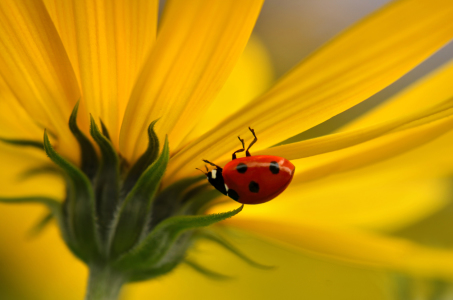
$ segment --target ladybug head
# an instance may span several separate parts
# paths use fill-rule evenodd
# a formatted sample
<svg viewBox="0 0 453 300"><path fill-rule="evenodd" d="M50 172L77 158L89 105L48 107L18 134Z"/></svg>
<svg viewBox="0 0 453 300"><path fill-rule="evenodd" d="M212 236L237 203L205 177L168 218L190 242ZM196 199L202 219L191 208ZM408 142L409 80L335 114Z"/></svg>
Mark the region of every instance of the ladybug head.
<svg viewBox="0 0 453 300"><path fill-rule="evenodd" d="M222 173L223 170L220 168L216 168L206 173L209 183L219 191L225 195L227 195L227 191L225 186L224 179Z"/></svg>

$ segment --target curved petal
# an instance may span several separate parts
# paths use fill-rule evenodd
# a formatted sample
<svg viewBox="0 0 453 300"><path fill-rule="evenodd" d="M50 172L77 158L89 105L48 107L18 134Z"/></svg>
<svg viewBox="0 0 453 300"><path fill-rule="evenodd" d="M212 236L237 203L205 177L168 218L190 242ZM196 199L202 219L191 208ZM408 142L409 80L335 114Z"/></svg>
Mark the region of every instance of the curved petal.
<svg viewBox="0 0 453 300"><path fill-rule="evenodd" d="M272 65L267 50L258 37L252 35L245 49L225 84L204 115L199 118L197 123L193 129L184 140L181 144L183 145L210 130L210 128L215 127L230 115L236 112L246 105L269 88L274 77Z"/></svg>
<svg viewBox="0 0 453 300"><path fill-rule="evenodd" d="M36 140L40 140L42 135L42 130L30 116L24 108L23 108L2 77L0 75L0 109L1 113L0 124L0 138L6 138Z"/></svg>
<svg viewBox="0 0 453 300"><path fill-rule="evenodd" d="M386 135L401 131L407 130L411 128L420 128L427 124L447 118L453 114L453 99L441 104L437 107L412 116L384 122L379 122L364 128L360 128L356 130L343 132L320 137L303 141L270 148L255 152L254 155L275 155L284 157L290 160L313 156L342 149L346 148L375 139L378 140L386 137ZM421 136L416 129L410 132L415 136L419 136L423 139L428 138L425 136ZM446 127L444 129L448 131L450 129ZM434 138L439 134L436 132Z"/></svg>
<svg viewBox="0 0 453 300"><path fill-rule="evenodd" d="M355 145L359 143L399 129L403 124L411 126L410 123L418 119L422 122L432 121L424 118L437 111L447 109L449 101L453 95L453 87L450 83L453 73L453 60L452 62L419 80L390 99L376 109L348 125L342 128L340 133L325 136L296 143L288 144L258 151L255 154L279 155L288 159L296 159L324 153Z"/></svg>
<svg viewBox="0 0 453 300"><path fill-rule="evenodd" d="M17 99L33 118L43 126L55 133L59 140L59 151L74 161L78 161L78 151L74 150L75 140L70 133L67 124L71 110L80 96L75 76L70 63L58 34L44 6L41 1L4 0L0 2L0 74Z"/></svg>
<svg viewBox="0 0 453 300"><path fill-rule="evenodd" d="M389 134L373 140L351 147L303 159L293 161L299 171L292 182L303 182L315 180L334 174L351 170L368 165L402 153L406 151L424 144L440 136L453 128L453 115L448 115L443 118L418 126Z"/></svg>
<svg viewBox="0 0 453 300"><path fill-rule="evenodd" d="M194 127L198 118L207 108L226 80L243 49L250 35L262 4L262 0L230 1L219 1L200 0L196 1L168 1L164 12L163 19L155 46L148 58L132 94L121 129L120 148L125 157L134 160L146 147L146 129L151 121L161 118L155 126L160 138L168 133L171 146L174 150L188 132Z"/></svg>
<svg viewBox="0 0 453 300"><path fill-rule="evenodd" d="M305 223L311 221L332 225L351 226L362 229L383 231L388 232L413 223L445 207L449 200L451 188L447 180L419 178L399 178L399 172L387 172L375 174L362 171L342 176L337 176L310 183L292 185L281 195L270 203L256 207L241 215L276 221L292 219L296 224L299 220ZM221 207L220 209L226 210L229 208Z"/></svg>
<svg viewBox="0 0 453 300"><path fill-rule="evenodd" d="M312 222L293 224L287 221L276 222L236 217L227 221L226 224L243 229L274 241L279 241L297 248L322 257L327 257L354 263L376 267L381 267L411 273L415 275L438 277L449 279L453 274L453 251L425 247L402 239L389 237L373 233L355 230L351 228L338 226L333 227L323 224L316 224Z"/></svg>
<svg viewBox="0 0 453 300"><path fill-rule="evenodd" d="M237 140L231 137L245 134L249 125L255 128L260 134L259 148L266 148L324 121L358 103L385 87L403 75L446 43L453 37L453 2L442 0L433 1L427 0L421 1L408 0L394 2L369 17L335 39L309 57L286 76L271 90L177 153L170 162L166 178L176 179L191 171L183 167L190 162L209 157L211 161L224 157L237 147Z"/></svg>
<svg viewBox="0 0 453 300"><path fill-rule="evenodd" d="M88 110L96 119L101 118L108 128L113 143L118 146L119 130L128 99L139 72L155 40L157 23L157 0L130 1L126 0L116 1L64 1L46 0L46 4L61 36L79 78L84 100Z"/></svg>
<svg viewBox="0 0 453 300"><path fill-rule="evenodd" d="M42 0L53 23L59 35L75 73L78 80L80 86L80 80L79 65L77 51L77 41L75 25L74 13L74 9L73 4L71 0Z"/></svg>
<svg viewBox="0 0 453 300"><path fill-rule="evenodd" d="M394 119L401 116L401 113L407 114L418 113L431 109L442 101L452 97L453 93L453 86L450 81L453 77L453 60L447 64L411 85L409 88L404 90L369 112L341 128L341 131L347 131L371 125L376 123Z"/></svg>
<svg viewBox="0 0 453 300"><path fill-rule="evenodd" d="M340 180L328 181L329 187L328 192L318 194L319 198L314 196L318 193L312 191L307 193L307 197L304 197L304 193L299 193L298 200L302 199L307 208L305 210L311 217L333 223L339 223L361 228L385 231L390 231L415 222L427 216L444 207L448 201L451 187L446 180L432 179L402 179L391 181L386 179L371 181L375 178L364 177L344 182L340 187ZM292 205L288 203L279 213L289 217L288 212L304 208L295 203L297 198L292 194ZM303 190L303 186L298 186L299 191ZM336 188L337 194L332 190Z"/></svg>

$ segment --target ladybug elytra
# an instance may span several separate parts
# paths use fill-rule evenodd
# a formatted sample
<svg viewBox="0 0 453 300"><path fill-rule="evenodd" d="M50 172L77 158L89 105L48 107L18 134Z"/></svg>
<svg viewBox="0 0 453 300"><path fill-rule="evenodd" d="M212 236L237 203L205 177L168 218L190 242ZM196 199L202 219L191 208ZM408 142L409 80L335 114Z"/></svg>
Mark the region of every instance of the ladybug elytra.
<svg viewBox="0 0 453 300"><path fill-rule="evenodd" d="M291 162L284 158L276 156L262 155L252 156L249 151L250 148L257 140L254 130L249 127L255 139L250 143L246 151L244 145L244 140L238 137L242 144L242 149L235 151L232 155L232 161L229 162L222 168L207 160L203 161L217 168L205 173L210 184L223 194L242 204L260 204L271 200L283 192L290 183L294 175L295 167ZM242 158L236 158L236 153L245 151L247 156Z"/></svg>

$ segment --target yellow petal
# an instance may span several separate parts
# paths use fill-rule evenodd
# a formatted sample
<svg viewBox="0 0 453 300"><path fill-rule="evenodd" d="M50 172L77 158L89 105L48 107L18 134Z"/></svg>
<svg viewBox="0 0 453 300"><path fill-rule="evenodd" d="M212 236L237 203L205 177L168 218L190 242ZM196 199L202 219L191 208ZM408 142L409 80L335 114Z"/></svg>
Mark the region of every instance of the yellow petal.
<svg viewBox="0 0 453 300"><path fill-rule="evenodd" d="M78 160L78 149L74 150L75 140L70 133L67 124L71 110L80 96L75 76L58 34L42 2L38 1L14 1L6 0L0 2L0 63L0 74L16 97L29 114L41 125L57 135L59 140L59 151L74 161Z"/></svg>
<svg viewBox="0 0 453 300"><path fill-rule="evenodd" d="M219 94L211 104L205 114L199 118L197 123L193 129L181 144L188 144L184 141L190 141L200 136L221 122L230 115L236 112L262 93L270 87L274 75L269 55L267 50L258 37L252 35L248 42L246 47L239 60Z"/></svg>
<svg viewBox="0 0 453 300"><path fill-rule="evenodd" d="M0 99L1 97L0 106L1 115L0 122L0 137L15 139L19 139L40 140L42 130L22 106L0 75Z"/></svg>
<svg viewBox="0 0 453 300"><path fill-rule="evenodd" d="M362 167L368 164L374 163L404 152L415 147L422 145L440 136L453 128L453 115L448 115L437 120L422 125L392 133L370 141L354 146L336 151L293 161L299 171L292 182L302 182L316 180L333 174L347 171Z"/></svg>
<svg viewBox="0 0 453 300"><path fill-rule="evenodd" d="M78 57L77 48L77 40L75 24L75 20L73 4L71 0L43 0L49 15L59 35L67 54L73 68L79 84L80 86L80 78Z"/></svg>
<svg viewBox="0 0 453 300"><path fill-rule="evenodd" d="M153 120L161 118L155 126L160 138L169 133L169 138L172 149L175 149L187 133L191 130L225 82L245 46L257 17L262 3L262 0L230 1L219 1L199 0L197 1L168 1L163 15L163 19L155 46L145 65L129 102L122 127L120 141L122 153L128 158L135 159L147 146L146 129Z"/></svg>
<svg viewBox="0 0 453 300"><path fill-rule="evenodd" d="M392 3L364 20L332 41L309 57L286 76L272 89L179 152L171 161L167 173L167 178L175 179L192 171L182 168L190 162L197 162L204 158L215 160L228 155L238 147L235 135L247 136L247 126L254 128L259 134L260 141L255 150L263 149L314 126L364 100L396 80L445 44L453 37L453 2L444 0L430 1L407 0Z"/></svg>
<svg viewBox="0 0 453 300"><path fill-rule="evenodd" d="M155 40L157 21L157 1L129 1L125 0L117 1L57 1L47 0L46 4L61 36L79 78L84 101L88 110L96 119L101 118L108 128L113 143L117 146L118 142L120 125L131 90L145 59Z"/></svg>
<svg viewBox="0 0 453 300"><path fill-rule="evenodd" d="M334 226L336 224L389 232L411 224L445 207L448 202L450 187L448 180L417 178L400 178L399 173L391 170L375 174L363 171L337 176L314 182L302 184L293 184L281 195L276 199L265 205L258 206L245 213L246 216L260 217L264 219L277 221L291 219L296 223L300 221L307 222L311 221L320 222ZM221 208L222 212L229 208Z"/></svg>
<svg viewBox="0 0 453 300"><path fill-rule="evenodd" d="M430 277L441 277L449 280L453 274L453 252L426 247L402 239L383 236L378 234L360 231L351 228L339 226L332 227L324 224L311 222L294 224L290 221L273 222L255 218L248 219L239 217L226 221L228 225L237 227L257 234L270 240L282 242L286 245L294 246L298 249L323 257L327 257L349 262L407 272L416 275Z"/></svg>
<svg viewBox="0 0 453 300"><path fill-rule="evenodd" d="M409 115L409 114L421 112L425 110L431 109L443 101L452 97L453 93L453 86L450 81L453 77L453 60L431 74L419 80L406 89L396 95L368 113L340 129L346 131L368 126L380 122L400 117L402 113Z"/></svg>
<svg viewBox="0 0 453 300"><path fill-rule="evenodd" d="M345 131L335 134L328 135L303 141L270 148L254 152L254 155L277 155L292 160L321 154L349 147L375 139L384 139L386 135L412 128L419 127L449 117L453 112L453 99L438 104L436 108L427 109L419 113L384 122L371 123L368 127L361 127L355 130ZM415 130L411 130L412 134L416 135L420 134ZM426 136L420 136L421 139L426 139Z"/></svg>

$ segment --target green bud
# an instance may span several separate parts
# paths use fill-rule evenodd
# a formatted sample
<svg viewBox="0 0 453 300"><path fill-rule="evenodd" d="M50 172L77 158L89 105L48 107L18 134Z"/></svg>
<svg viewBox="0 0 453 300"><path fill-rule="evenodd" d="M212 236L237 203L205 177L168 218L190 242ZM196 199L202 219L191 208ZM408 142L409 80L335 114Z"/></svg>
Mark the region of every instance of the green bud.
<svg viewBox="0 0 453 300"><path fill-rule="evenodd" d="M56 219L65 242L73 253L89 266L91 273L88 288L87 299L108 299L101 296L111 290L110 300L116 298L121 286L110 286L154 278L169 272L179 264L184 262L195 270L214 279L223 279L227 277L197 264L193 261L185 261L186 252L197 239L207 239L217 243L253 266L263 267L248 258L232 245L212 232L202 229L207 226L234 216L242 210L243 206L231 211L217 214L204 214L215 198L222 195L205 184L198 184L205 176L186 178L162 189L161 182L166 170L170 157L169 141L166 137L160 152L160 144L154 129L157 120L152 122L148 129L149 144L147 149L139 158L135 164L131 165L118 153L111 143L107 129L101 121L101 131L92 117L90 129L91 141L79 128L76 123L78 107L78 103L74 108L69 121L69 127L78 142L81 152L81 166L76 166L57 153L50 143L47 131L44 132L43 142L0 139L0 141L20 146L43 148L51 160L59 169L65 180L66 186L66 196L63 202L41 197L31 197L8 199L3 197L0 201L17 203L32 202L46 205L50 212L39 221L33 230L34 234L42 230L52 217ZM26 176L35 176L45 172L55 172L55 168L47 165L27 172Z"/></svg>
<svg viewBox="0 0 453 300"><path fill-rule="evenodd" d="M227 213L211 215L200 214L200 196L207 193L197 193L198 197L191 196L187 200L188 191L193 190L192 186L199 181L201 177L189 178L176 183L160 192L160 183L164 175L170 156L169 142L166 138L159 154L159 141L154 130L155 121L151 123L148 129L149 144L147 149L134 165L128 167L128 163L119 155L111 143L107 129L101 121L101 131L93 118L91 118L90 134L100 151L100 157L96 153L95 147L78 127L76 122L78 105L76 105L70 118L69 127L79 143L81 151L81 165L80 169L58 155L51 145L45 132L44 137L44 149L53 162L61 168L65 175L67 187L67 196L61 208L63 223L61 230L68 239L67 243L72 251L86 263L99 269L108 269L113 273L122 275L125 281L143 280L161 275L170 271L183 260L186 251L193 241L193 230L221 221L238 213L242 207ZM214 199L211 195L205 202Z"/></svg>

